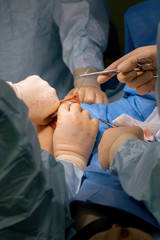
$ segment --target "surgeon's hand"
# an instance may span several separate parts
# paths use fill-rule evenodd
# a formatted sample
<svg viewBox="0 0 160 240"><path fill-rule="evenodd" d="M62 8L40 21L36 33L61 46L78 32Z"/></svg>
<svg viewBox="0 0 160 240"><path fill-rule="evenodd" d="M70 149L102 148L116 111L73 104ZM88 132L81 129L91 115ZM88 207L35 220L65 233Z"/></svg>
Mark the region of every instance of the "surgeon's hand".
<svg viewBox="0 0 160 240"><path fill-rule="evenodd" d="M105 70L119 69L117 70L121 72L117 74L117 76L118 80L123 83L126 83L129 88L135 88L137 93L141 95L142 95L154 92L156 87L156 78L153 76L158 74L154 71L138 72L134 71L134 70L137 66L136 62L139 57L149 57L153 59L153 63L152 66L148 67L144 67L145 71L147 69L157 69L157 58L156 60L157 53L157 49L156 45L151 45L153 46L147 46L138 48L127 54L113 63L108 67ZM99 75L98 79L97 77L97 82L101 84L105 82L110 79L114 75Z"/></svg>
<svg viewBox="0 0 160 240"><path fill-rule="evenodd" d="M43 149L47 151L51 154L53 155L53 129L49 126L51 125L35 125L37 131L38 137L40 143L41 149Z"/></svg>
<svg viewBox="0 0 160 240"><path fill-rule="evenodd" d="M55 158L64 159L72 162L80 168L83 169L85 168L87 164L93 148L95 143L98 130L98 119L90 119L90 115L88 111L82 109L80 105L76 103L69 105L68 103L64 103L59 106L58 112L57 125L53 135L53 150Z"/></svg>
<svg viewBox="0 0 160 240"><path fill-rule="evenodd" d="M105 131L98 147L99 161L102 168L105 169L109 168L113 160L115 154L119 149L124 142L128 139L137 139L144 140L144 135L143 131L140 127L136 126L126 126L128 127L123 127L111 128Z"/></svg>
<svg viewBox="0 0 160 240"><path fill-rule="evenodd" d="M89 86L89 85L87 86L83 86L79 88L75 88L70 91L65 97L66 98L70 96L71 96L78 91L79 95L80 102L83 103L92 104L97 103L106 104L106 106L109 102L105 92L104 92L100 89L94 86Z"/></svg>
<svg viewBox="0 0 160 240"><path fill-rule="evenodd" d="M47 81L46 81L42 79L38 76L37 75L33 75L28 77L22 81L19 82L14 84L10 82L8 82L15 92L18 98L22 99L27 106L29 110L29 117L35 125L45 125L49 123L52 119L51 115L55 112L56 112L58 108L60 103L56 93L55 89L50 86Z"/></svg>
<svg viewBox="0 0 160 240"><path fill-rule="evenodd" d="M73 95L74 93L78 91L79 97L81 103L93 104L95 103L108 104L109 102L105 92L102 91L99 84L97 82L97 76L93 76L81 77L82 74L87 73L95 72L96 71L95 69L87 68L77 68L79 69L75 69L73 73L74 81L74 88L64 97L66 98Z"/></svg>

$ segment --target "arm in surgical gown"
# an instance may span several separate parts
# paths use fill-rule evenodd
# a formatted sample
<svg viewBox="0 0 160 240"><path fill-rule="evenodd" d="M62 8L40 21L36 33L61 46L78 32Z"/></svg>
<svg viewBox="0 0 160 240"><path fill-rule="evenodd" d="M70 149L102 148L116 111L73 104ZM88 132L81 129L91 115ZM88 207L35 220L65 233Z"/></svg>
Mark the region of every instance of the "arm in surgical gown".
<svg viewBox="0 0 160 240"><path fill-rule="evenodd" d="M128 140L124 143L116 154L114 158L113 162L110 168L111 172L118 175L123 188L129 195L140 201L143 201L146 206L149 210L154 216L160 224L160 176L160 143L158 142L153 143L149 144L139 140L135 140L131 139L133 140Z"/></svg>
<svg viewBox="0 0 160 240"><path fill-rule="evenodd" d="M103 60L103 51L107 48L109 29L109 13L108 0L88 0L84 1L80 0L37 0L33 1L29 0L1 0L0 9L0 50L1 54L0 71L0 79L7 81L11 81L15 83L20 81L31 75L37 75L46 80L50 85L56 89L59 99L63 99L73 87L73 77L71 73L78 68L90 67L94 69L100 70L104 69Z"/></svg>
<svg viewBox="0 0 160 240"><path fill-rule="evenodd" d="M74 69L89 67L95 69L100 70L104 69L103 60L103 52L106 48L108 43L109 27L109 16L110 12L108 2L107 0L88 0L84 1L80 0L57 0L55 5L54 14L54 18L56 22L59 27L59 31L62 45L63 49L63 59L66 64L70 69L73 74Z"/></svg>
<svg viewBox="0 0 160 240"><path fill-rule="evenodd" d="M76 167L69 163L63 163L63 165L46 152L42 150L41 152L36 132L31 122L28 118L28 110L25 104L17 98L15 94L8 84L0 80L0 166L0 239L6 240L10 239L15 240L54 239L65 239L65 229L71 225L72 221L69 210L69 198L77 191L82 173L82 171L78 171L78 177L76 174ZM75 181L77 177L77 186L73 189L69 180L68 179L66 184L67 174L65 177L65 168L75 175Z"/></svg>

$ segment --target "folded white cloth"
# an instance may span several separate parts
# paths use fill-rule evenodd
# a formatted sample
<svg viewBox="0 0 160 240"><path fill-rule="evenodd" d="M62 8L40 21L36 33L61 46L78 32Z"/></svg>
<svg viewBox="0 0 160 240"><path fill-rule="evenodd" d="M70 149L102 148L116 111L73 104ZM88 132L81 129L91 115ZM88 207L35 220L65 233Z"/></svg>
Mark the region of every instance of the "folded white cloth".
<svg viewBox="0 0 160 240"><path fill-rule="evenodd" d="M118 126L138 126L142 128L144 132L144 136L145 140L153 141L157 140L157 142L160 138L160 118L159 116L157 107L155 107L155 108L149 117L143 122L140 121L135 119L130 116L126 114L123 114L118 117L112 121L112 122Z"/></svg>

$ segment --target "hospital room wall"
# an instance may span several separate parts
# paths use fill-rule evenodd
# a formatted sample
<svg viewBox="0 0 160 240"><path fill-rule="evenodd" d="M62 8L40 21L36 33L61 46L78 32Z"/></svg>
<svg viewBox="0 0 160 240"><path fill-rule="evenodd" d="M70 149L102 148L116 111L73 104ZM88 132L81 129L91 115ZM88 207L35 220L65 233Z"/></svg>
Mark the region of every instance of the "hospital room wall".
<svg viewBox="0 0 160 240"><path fill-rule="evenodd" d="M120 53L122 57L124 54L124 14L128 8L138 3L143 2L142 0L109 0L110 10L111 8L111 14L110 19L112 23L113 23L117 30L118 39L120 48Z"/></svg>

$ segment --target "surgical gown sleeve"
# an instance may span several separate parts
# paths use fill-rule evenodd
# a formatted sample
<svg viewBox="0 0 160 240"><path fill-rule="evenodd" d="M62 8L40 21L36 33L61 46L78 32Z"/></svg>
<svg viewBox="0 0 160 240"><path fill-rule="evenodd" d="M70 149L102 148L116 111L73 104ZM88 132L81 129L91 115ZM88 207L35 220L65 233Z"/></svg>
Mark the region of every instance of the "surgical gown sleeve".
<svg viewBox="0 0 160 240"><path fill-rule="evenodd" d="M69 210L66 185L63 165L55 160L52 155L48 155L48 169L46 169L42 160L45 156L41 152L39 143L35 129L28 117L28 110L25 104L17 98L15 94L8 84L0 80L0 239L7 240L34 240L41 239L45 240L54 239L65 239L65 229L71 225L72 221Z"/></svg>
<svg viewBox="0 0 160 240"><path fill-rule="evenodd" d="M63 165L64 169L65 179L67 191L66 190L67 197L69 201L72 200L76 193L78 193L80 187L83 174L83 170L82 170L76 166L76 165L71 162L61 159L55 159ZM42 161L46 174L46 178L48 178L49 164L49 163L48 159L50 155L47 151L43 150L42 153Z"/></svg>
<svg viewBox="0 0 160 240"><path fill-rule="evenodd" d="M130 139L125 142L118 151L115 156L112 164L110 168L111 172L118 175L123 188L129 195L140 201L143 201L146 206L154 216L160 224L160 176L160 143L158 142L153 143L149 144L139 140L132 140Z"/></svg>
<svg viewBox="0 0 160 240"><path fill-rule="evenodd" d="M71 71L73 73L74 70L78 68L84 68L86 67L95 69L100 70L104 69L103 60L103 52L106 48L108 43L109 25L109 8L107 0L88 0L84 1L80 0L57 0L55 5L54 14L54 18L59 28L60 37L62 45L63 55L63 59L64 61Z"/></svg>

